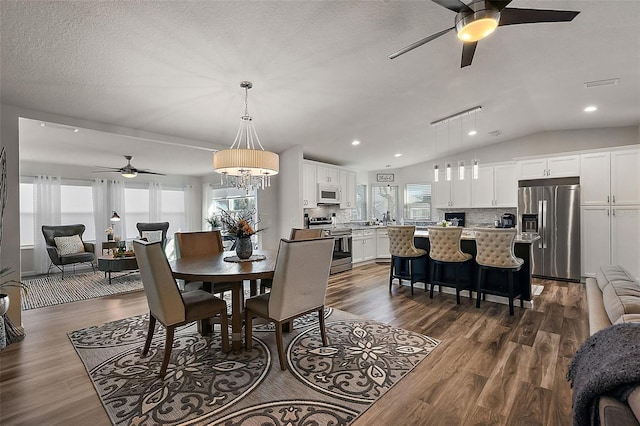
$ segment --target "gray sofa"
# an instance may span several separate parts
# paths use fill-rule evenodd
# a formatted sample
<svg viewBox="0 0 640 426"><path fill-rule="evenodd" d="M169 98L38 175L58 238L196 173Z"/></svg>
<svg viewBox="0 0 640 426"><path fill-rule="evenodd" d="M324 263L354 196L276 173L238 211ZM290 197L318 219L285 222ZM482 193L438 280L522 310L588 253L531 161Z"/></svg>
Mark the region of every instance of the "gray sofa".
<svg viewBox="0 0 640 426"><path fill-rule="evenodd" d="M592 335L614 324L620 324L634 322L640 323L640 283L633 278L624 268L616 265L607 265L599 268L595 278L587 278L586 283L590 334ZM610 396L600 396L598 404L598 413L601 425L631 425L635 426L640 425L640 384L628 396L628 405Z"/></svg>

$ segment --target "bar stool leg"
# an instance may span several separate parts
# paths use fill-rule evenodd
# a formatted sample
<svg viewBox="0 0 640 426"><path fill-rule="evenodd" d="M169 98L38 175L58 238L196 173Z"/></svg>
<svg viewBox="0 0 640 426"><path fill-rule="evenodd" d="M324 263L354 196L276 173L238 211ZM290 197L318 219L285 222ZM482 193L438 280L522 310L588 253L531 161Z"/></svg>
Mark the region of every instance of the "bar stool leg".
<svg viewBox="0 0 640 426"><path fill-rule="evenodd" d="M509 296L508 294L509 302L509 312L512 317L514 314L514 293L513 276L513 272L511 271L505 271L508 275L508 286Z"/></svg>
<svg viewBox="0 0 640 426"><path fill-rule="evenodd" d="M476 299L476 308L480 308L480 304L481 290L483 282L483 276L484 268L480 266L478 270L478 281Z"/></svg>

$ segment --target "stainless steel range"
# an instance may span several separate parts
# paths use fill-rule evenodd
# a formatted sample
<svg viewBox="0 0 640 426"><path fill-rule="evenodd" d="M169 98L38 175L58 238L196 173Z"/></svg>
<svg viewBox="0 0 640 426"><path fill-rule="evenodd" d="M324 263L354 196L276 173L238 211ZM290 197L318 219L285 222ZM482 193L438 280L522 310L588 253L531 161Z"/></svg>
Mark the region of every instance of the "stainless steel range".
<svg viewBox="0 0 640 426"><path fill-rule="evenodd" d="M332 274L352 269L352 228L337 226L333 224L330 218L320 217L318 218L311 218L309 221L309 228L320 228L325 230L325 235L333 237L335 241L333 255L330 272Z"/></svg>

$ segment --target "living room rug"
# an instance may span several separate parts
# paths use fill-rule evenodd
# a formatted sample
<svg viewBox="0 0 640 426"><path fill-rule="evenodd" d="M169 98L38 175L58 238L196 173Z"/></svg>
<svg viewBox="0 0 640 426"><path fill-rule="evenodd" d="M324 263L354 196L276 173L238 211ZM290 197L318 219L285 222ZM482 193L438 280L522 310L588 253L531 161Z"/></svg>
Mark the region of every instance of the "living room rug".
<svg viewBox="0 0 640 426"><path fill-rule="evenodd" d="M219 328L210 336L199 336L195 323L176 330L171 360L164 381L157 376L164 352L164 327L158 325L149 354L145 358L140 355L145 340L148 321L146 314L72 332L69 337L84 365L110 419L116 425L162 424L167 425L346 425L352 422L431 353L440 342L436 339L374 321L363 319L342 311L326 308L325 313L329 347L322 346L316 313L295 320L293 332L285 333L285 347L289 369L282 372L278 360L273 323L254 323L253 350L222 353Z"/></svg>
<svg viewBox="0 0 640 426"><path fill-rule="evenodd" d="M138 272L118 274L113 274L111 285L108 281L103 272L89 272L65 275L64 281L59 274L22 280L28 287L28 291L22 295L22 309L26 310L101 297L142 290L143 286Z"/></svg>

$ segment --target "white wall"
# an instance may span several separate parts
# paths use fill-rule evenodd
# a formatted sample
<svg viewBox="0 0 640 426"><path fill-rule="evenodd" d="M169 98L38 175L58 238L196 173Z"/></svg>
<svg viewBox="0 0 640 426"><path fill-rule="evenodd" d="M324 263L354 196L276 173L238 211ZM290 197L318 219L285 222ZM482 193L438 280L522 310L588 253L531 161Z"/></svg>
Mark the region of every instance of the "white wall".
<svg viewBox="0 0 640 426"><path fill-rule="evenodd" d="M278 242L280 238L288 238L292 227L303 228L303 190L302 186L303 174L303 147L300 145L296 145L280 153L279 196L277 213L279 233Z"/></svg>

